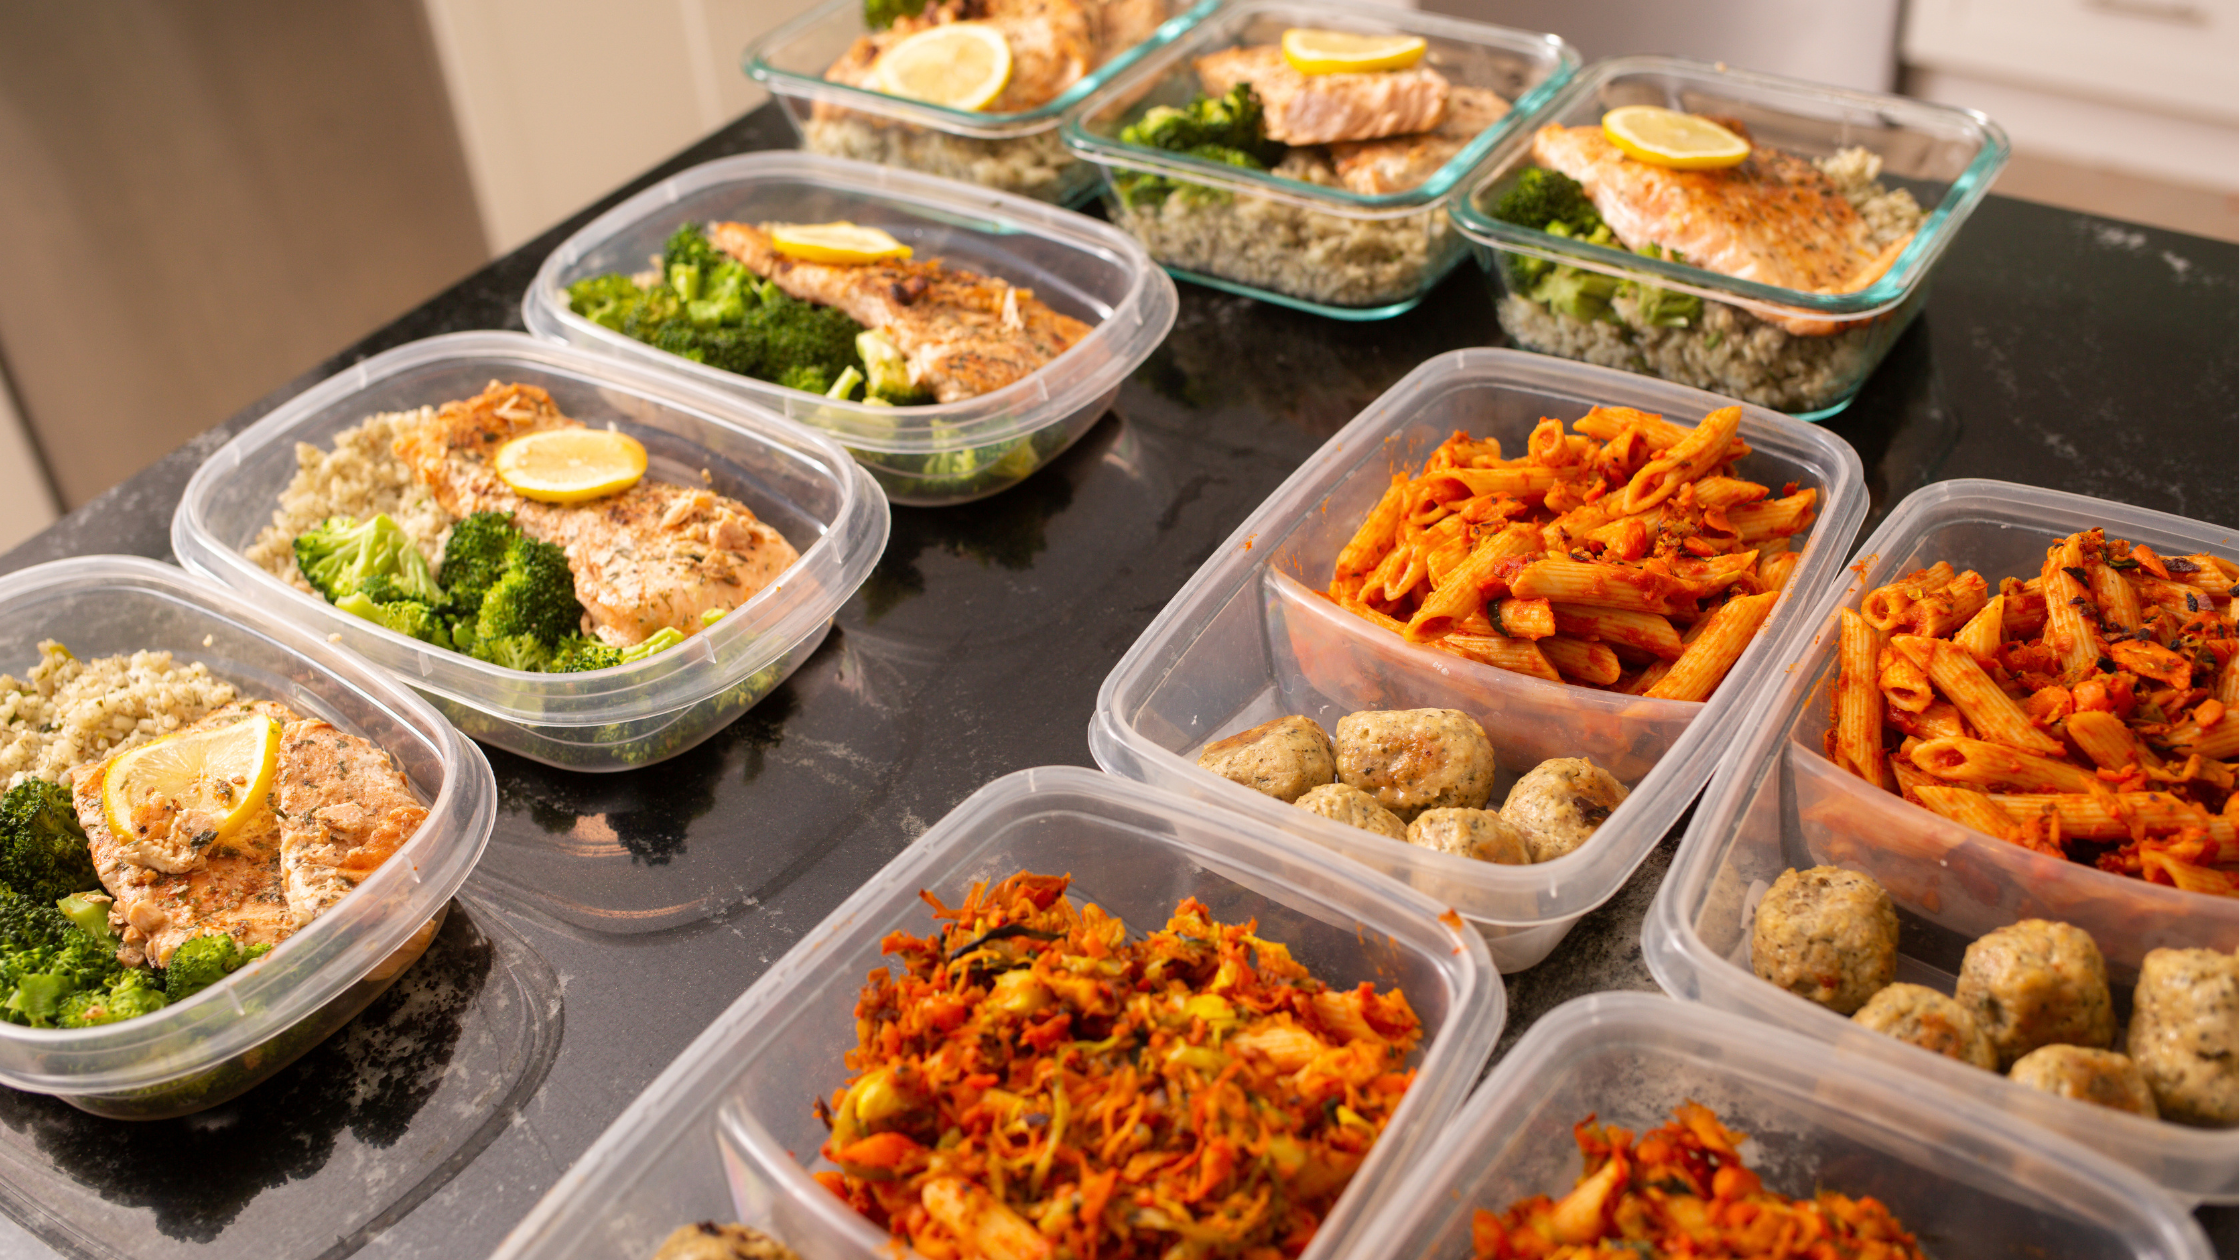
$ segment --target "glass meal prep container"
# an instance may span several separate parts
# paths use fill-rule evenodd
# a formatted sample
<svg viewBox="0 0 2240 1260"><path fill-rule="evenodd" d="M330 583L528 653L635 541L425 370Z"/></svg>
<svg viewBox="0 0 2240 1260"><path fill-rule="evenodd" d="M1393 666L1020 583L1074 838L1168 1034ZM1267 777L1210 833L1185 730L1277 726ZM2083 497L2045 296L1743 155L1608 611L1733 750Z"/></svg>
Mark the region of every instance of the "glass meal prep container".
<svg viewBox="0 0 2240 1260"><path fill-rule="evenodd" d="M1477 163L1578 69L1579 57L1561 38L1355 0L1239 0L1149 54L1091 97L1066 127L1067 143L1102 169L1104 201L1110 220L1142 240L1153 256L1176 277L1334 318L1365 321L1397 315L1413 307L1461 259L1465 244L1448 223L1443 203ZM1152 106L1184 106L1201 92L1194 59L1234 47L1277 44L1291 26L1423 36L1428 46L1422 61L1457 85L1491 90L1511 104L1506 113L1415 187L1375 195L1289 178L1120 140L1120 132Z"/></svg>
<svg viewBox="0 0 2240 1260"><path fill-rule="evenodd" d="M1504 1021L1503 987L1482 946L1433 900L1377 876L1332 868L1274 840L1253 822L1164 792L1080 768L1019 771L986 785L937 823L767 971L639 1097L511 1233L495 1254L508 1260L648 1256L673 1229L695 1221L733 1219L760 1229L814 1260L891 1257L908 1251L808 1175L827 1134L811 1103L847 1080L842 1054L856 1046L855 1001L869 969L887 965L879 943L890 930L928 931L933 924L921 888L957 905L974 881L999 879L1019 870L1073 874L1070 896L1118 915L1139 935L1165 923L1182 897L1198 897L1223 923L1258 918L1258 930L1335 988L1369 981L1402 989L1425 1028L1414 1085L1304 1254L1310 1260L1350 1255L1372 1210L1402 1189L1419 1153L1462 1103Z"/></svg>
<svg viewBox="0 0 2240 1260"><path fill-rule="evenodd" d="M938 507L988 496L1021 481L1062 453L1103 415L1124 380L1162 341L1177 315L1175 287L1130 236L1086 217L992 191L905 171L809 154L763 151L695 166L626 201L570 237L543 263L522 304L529 332L642 363L752 402L833 436L865 467L892 502ZM715 219L790 222L848 221L885 230L925 258L1008 280L1063 313L1095 325L1086 338L1036 372L1002 389L956 402L900 407L837 400L695 363L592 322L570 310L565 288L591 276L642 271L680 224Z"/></svg>
<svg viewBox="0 0 2240 1260"><path fill-rule="evenodd" d="M1828 418L1846 406L1920 309L1932 270L2005 163L2009 146L2003 130L1979 113L1894 96L1855 91L1666 57L1625 57L1591 65L1499 143L1451 206L1452 217L1487 274L1502 327L1513 343L1537 351L1663 377L1813 420ZM1859 147L1878 157L1883 186L1908 192L1925 214L1908 245L1879 280L1853 293L1811 293L1731 277L1680 262L1637 255L1618 245L1594 245L1493 219L1488 208L1533 162L1534 135L1545 126L1597 126L1605 112L1626 105L1650 105L1740 121L1753 143L1817 161ZM1545 262L1624 280L1599 314L1585 319L1519 293L1518 278ZM1876 199L1862 213L1871 223L1891 212L1890 199ZM1657 290L1699 301L1645 300Z"/></svg>
<svg viewBox="0 0 2240 1260"><path fill-rule="evenodd" d="M1646 993L1606 993L1577 998L1542 1017L1506 1055L1415 1171L1411 1194L1388 1205L1368 1230L1361 1260L1472 1260L1472 1218L1479 1208L1498 1213L1535 1194L1561 1200L1581 1175L1583 1163L1571 1127L1587 1117L1640 1134L1672 1120L1674 1108L1690 1100L1711 1108L1725 1127L1749 1137L1739 1148L1746 1164L1775 1192L1809 1200L1821 1189L1880 1200L1931 1257L2072 1257L2082 1260L2205 1260L2214 1253L2200 1226L2143 1178L2084 1147L2022 1130L1994 1107L1921 1084L1869 1057L1829 1048L1792 1033Z"/></svg>
<svg viewBox="0 0 2240 1260"><path fill-rule="evenodd" d="M83 1110L115 1119L161 1119L214 1107L261 1083L339 1029L383 992L425 951L451 899L476 863L494 826L497 786L480 751L404 685L324 637L257 611L221 584L139 556L86 556L42 564L0 578L0 670L19 676L38 661L40 641L58 639L80 658L169 650L178 663L200 662L247 697L273 699L363 737L389 753L428 807L428 816L411 838L348 895L255 963L196 996L136 1019L84 1029L39 1029L0 1023L0 1084L58 1097Z"/></svg>
<svg viewBox="0 0 2240 1260"><path fill-rule="evenodd" d="M771 32L746 50L745 73L775 95L808 152L915 170L1059 205L1077 205L1093 194L1095 169L1067 150L1060 133L1062 119L1098 87L1217 8L1220 0L1146 0L1160 23L1147 39L1115 51L1054 99L1034 108L1010 113L962 110L825 79L826 72L859 40L869 34L862 0L831 0ZM1140 8L1130 0L1116 0L1111 8Z"/></svg>
<svg viewBox="0 0 2240 1260"><path fill-rule="evenodd" d="M190 479L172 525L172 546L184 565L230 588L250 606L338 641L398 676L470 736L547 764L573 770L610 771L650 765L690 749L761 700L820 645L837 610L866 578L884 547L889 525L887 504L868 477L830 440L668 375L597 354L508 332L468 332L410 343L367 359L291 399L220 448ZM473 397L493 381L519 382L547 389L563 413L592 427L611 425L645 444L651 479L711 488L742 502L795 546L801 557L772 584L677 647L620 667L580 673L531 673L504 668L397 633L287 584L243 554L267 524L297 469L297 444L329 447L336 433L373 415Z"/></svg>
<svg viewBox="0 0 2240 1260"><path fill-rule="evenodd" d="M2240 1190L2240 1140L2232 1130L2192 1128L2058 1098L1871 1031L1755 976L1749 944L1757 898L1783 870L1827 864L1865 871L1887 888L1901 919L1897 980L1951 992L1965 945L1984 933L2027 917L2065 921L2090 932L2106 959L2119 1014L2124 1013L2142 956L2160 946L2235 949L2240 913L2231 899L2186 892L2035 853L1965 827L1864 782L1823 755L1822 736L1831 724L1837 648L1836 609L1857 606L1867 591L1941 559L1987 578L2035 574L2051 542L2091 526L2169 554L2234 554L2235 530L2100 500L2004 482L1958 479L1927 486L1900 503L1862 548L1843 582L1829 588L1781 643L1780 668L1745 727L1750 734L1707 791L1643 928L1645 958L1661 986L1674 995L1860 1052L1988 1103L2020 1122L2067 1134L2187 1198L2231 1202Z"/></svg>
<svg viewBox="0 0 2240 1260"><path fill-rule="evenodd" d="M1739 432L1753 449L1739 475L1778 487L1789 480L1818 490L1818 518L1805 536L1798 566L1759 634L1706 703L1653 699L1549 682L1406 643L1324 598L1334 560L1398 470L1414 471L1455 430L1497 438L1517 452L1540 417L1574 420L1597 404L1640 408L1687 426L1728 401L1668 383L1511 350L1453 351L1425 362L1329 441L1242 523L1139 637L1101 686L1088 739L1098 764L1123 777L1149 782L1246 815L1344 867L1372 868L1453 906L1484 933L1500 970L1519 971L1544 959L1579 918L1614 894L1681 814L1741 728L1749 696L1775 667L1774 643L1836 575L1867 504L1859 461L1847 443L1777 413L1745 406ZM1286 714L1310 716L1328 731L1350 711L1425 707L1460 709L1481 721L1500 765L1493 800L1501 800L1517 775L1545 758L1589 756L1632 792L1579 850L1548 862L1513 867L1437 852L1315 815L1198 768L1195 758L1207 743Z"/></svg>

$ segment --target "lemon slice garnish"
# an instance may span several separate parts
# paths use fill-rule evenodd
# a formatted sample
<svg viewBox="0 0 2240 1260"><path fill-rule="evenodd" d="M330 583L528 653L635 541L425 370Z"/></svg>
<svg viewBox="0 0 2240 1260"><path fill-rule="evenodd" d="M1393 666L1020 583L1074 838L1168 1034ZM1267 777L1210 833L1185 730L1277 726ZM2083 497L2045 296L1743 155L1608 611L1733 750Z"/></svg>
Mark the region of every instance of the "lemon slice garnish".
<svg viewBox="0 0 2240 1260"><path fill-rule="evenodd" d="M268 796L275 778L282 725L269 717L255 716L221 727L166 736L117 757L106 772L103 785L103 809L112 833L122 845L156 844L179 855L235 832ZM167 842L153 839L155 828L166 823Z"/></svg>
<svg viewBox="0 0 2240 1260"><path fill-rule="evenodd" d="M1003 35L995 26L981 22L953 22L934 26L904 38L879 58L873 70L878 88L891 94L963 110L980 110L996 99L1009 82L1014 61Z"/></svg>
<svg viewBox="0 0 2240 1260"><path fill-rule="evenodd" d="M883 230L861 226L845 221L821 224L766 224L774 249L781 254L805 261L822 263L851 264L910 258L913 251Z"/></svg>
<svg viewBox="0 0 2240 1260"><path fill-rule="evenodd" d="M1418 63L1428 46L1422 37L1407 35L1370 35L1310 28L1290 28L1283 33L1281 44L1286 61L1302 74L1312 75L1351 72L1375 72L1405 69Z"/></svg>
<svg viewBox="0 0 2240 1260"><path fill-rule="evenodd" d="M627 489L644 477L648 464L646 449L637 440L615 431L586 428L561 428L531 433L504 443L495 454L494 468L507 485L526 498L546 503L571 504L607 496Z"/></svg>
<svg viewBox="0 0 2240 1260"><path fill-rule="evenodd" d="M1713 169L1739 165L1751 153L1750 143L1726 128L1703 117L1655 106L1635 105L1611 110L1603 116L1602 127L1608 139L1628 156L1644 162L1676 169Z"/></svg>

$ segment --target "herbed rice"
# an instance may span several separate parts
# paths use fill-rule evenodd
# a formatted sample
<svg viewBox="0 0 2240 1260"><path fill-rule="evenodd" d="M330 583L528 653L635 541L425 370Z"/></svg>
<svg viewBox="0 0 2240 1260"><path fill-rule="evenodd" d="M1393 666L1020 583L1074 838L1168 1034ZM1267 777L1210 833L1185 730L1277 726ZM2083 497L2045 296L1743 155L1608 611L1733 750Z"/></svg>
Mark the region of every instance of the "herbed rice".
<svg viewBox="0 0 2240 1260"><path fill-rule="evenodd" d="M293 539L334 515L361 521L386 512L419 547L433 568L440 560L442 544L453 519L392 449L401 425L431 423L436 409L424 406L414 411L374 414L357 426L337 432L330 451L305 442L296 445L298 467L268 525L243 552L250 560L303 591L312 589L295 567Z"/></svg>
<svg viewBox="0 0 2240 1260"><path fill-rule="evenodd" d="M176 664L170 653L145 651L80 661L60 643L49 639L39 645L40 659L24 679L0 673L0 771L10 789L30 776L68 785L71 769L177 730L238 697L235 687L212 675L203 663Z"/></svg>
<svg viewBox="0 0 2240 1260"><path fill-rule="evenodd" d="M1056 127L1020 137L997 139L965 137L913 125L872 120L850 112L834 117L813 117L804 124L804 146L812 152L910 169L1054 203L1063 203L1094 178L1094 170L1067 151Z"/></svg>

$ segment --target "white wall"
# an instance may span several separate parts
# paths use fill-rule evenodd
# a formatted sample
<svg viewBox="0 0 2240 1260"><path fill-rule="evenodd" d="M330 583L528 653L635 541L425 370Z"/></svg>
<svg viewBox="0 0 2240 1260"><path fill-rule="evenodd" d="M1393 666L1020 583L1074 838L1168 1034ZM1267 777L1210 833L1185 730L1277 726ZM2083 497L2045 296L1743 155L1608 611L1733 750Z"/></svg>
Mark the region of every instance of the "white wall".
<svg viewBox="0 0 2240 1260"><path fill-rule="evenodd" d="M13 404L13 392L4 374L0 372L0 550L10 549L58 518L58 505L44 470L40 466L26 425Z"/></svg>

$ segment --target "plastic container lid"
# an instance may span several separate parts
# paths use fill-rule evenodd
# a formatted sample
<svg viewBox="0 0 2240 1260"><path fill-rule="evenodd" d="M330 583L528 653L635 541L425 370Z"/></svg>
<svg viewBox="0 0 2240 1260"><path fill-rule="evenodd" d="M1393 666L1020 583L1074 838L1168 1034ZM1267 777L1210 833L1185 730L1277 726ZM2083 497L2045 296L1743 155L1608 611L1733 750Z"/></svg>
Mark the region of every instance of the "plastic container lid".
<svg viewBox="0 0 2240 1260"><path fill-rule="evenodd" d="M1825 863L1865 871L1885 885L1901 913L1899 980L1952 991L1961 952L1978 935L2032 916L2069 922L2091 933L2107 959L2120 1006L2145 952L2158 946L2235 949L2240 920L2233 901L2156 885L2038 854L1974 831L1857 780L1823 756L1820 737L1830 724L1838 636L1828 631L1839 607L1856 607L1866 591L1941 559L1990 579L2035 574L2051 542L2091 526L2169 554L2234 553L2235 530L2091 498L1996 481L1952 480L1927 486L1901 502L1862 547L1852 568L1784 632L1776 669L1744 727L1752 733L1708 788L1643 928L1643 954L1658 983L1675 996L1792 1030L1982 1100L2015 1123L2064 1133L2189 1198L2231 1201L2240 1190L2240 1153L2233 1130L2195 1129L2062 1099L1860 1028L1850 1020L1758 978L1750 967L1749 944L1757 891L1787 869Z"/></svg>
<svg viewBox="0 0 2240 1260"><path fill-rule="evenodd" d="M1723 1124L1750 1136L1740 1153L1771 1190L1807 1199L1821 1189L1881 1200L1932 1256L2047 1256L2141 1260L2205 1260L2213 1253L2199 1225L2137 1174L2064 1140L2016 1130L2007 1116L1972 1099L1921 1083L1871 1058L1650 994L1606 993L1575 999L1541 1018L1509 1052L1415 1171L1410 1195L1392 1202L1364 1232L1363 1260L1470 1260L1472 1216L1480 1208L1499 1212L1536 1193L1558 1199L1572 1188L1583 1167L1571 1127L1588 1116L1638 1133L1671 1120L1673 1107L1692 1100L1713 1109Z"/></svg>
<svg viewBox="0 0 2240 1260"><path fill-rule="evenodd" d="M170 651L179 663L200 662L248 697L277 700L384 748L428 804L428 816L413 836L356 889L253 966L190 999L141 1018L87 1029L45 1030L0 1023L0 1083L62 1097L160 1093L164 1086L212 1069L269 1042L337 998L394 954L449 902L476 862L494 826L497 787L480 752L411 691L358 657L285 621L259 616L229 590L173 567L134 556L90 556L37 565L0 578L0 671L21 672L38 662L40 641L58 638L82 659L143 651ZM275 1055L263 1076L291 1061Z"/></svg>
<svg viewBox="0 0 2240 1260"><path fill-rule="evenodd" d="M1023 770L986 785L923 835L772 967L659 1077L518 1225L495 1254L508 1259L646 1255L680 1224L726 1216L763 1229L809 1258L886 1257L902 1249L810 1177L806 1166L826 1137L811 1100L847 1079L842 1054L855 1046L854 1001L866 974L885 963L878 944L890 930L930 930L922 888L956 905L974 881L1001 878L1020 869L1072 873L1076 900L1094 901L1138 930L1164 923L1181 897L1196 896L1223 922L1257 917L1259 929L1333 986L1369 981L1402 988L1427 1030L1414 1086L1304 1255L1309 1260L1351 1254L1372 1211L1401 1188L1417 1156L1460 1104L1503 1025L1503 988L1476 936L1441 920L1442 905L1370 873L1332 868L1272 839L1250 821L1156 790L1071 767Z"/></svg>
<svg viewBox="0 0 2240 1260"><path fill-rule="evenodd" d="M1103 414L1124 378L1162 341L1177 315L1176 289L1134 239L1104 224L1030 200L907 171L802 153L760 152L706 163L645 190L575 233L546 259L524 298L523 317L530 332L650 366L762 406L833 435L863 463L896 502L933 505L969 501L1015 484L1059 454ZM594 323L569 310L564 289L596 274L639 272L681 223L712 219L795 222L847 220L884 229L914 249L919 260L940 257L953 267L1005 278L1062 312L1095 325L1084 341L1020 381L979 397L927 406L891 407L836 400L691 362Z"/></svg>
<svg viewBox="0 0 2240 1260"><path fill-rule="evenodd" d="M1822 492L1792 580L1758 636L1707 703L1659 701L1551 683L1413 647L1320 599L1335 557L1398 469L1418 470L1431 451L1457 429L1499 437L1517 451L1540 417L1574 420L1596 404L1633 406L1689 425L1727 400L1650 378L1511 350L1462 350L1428 360L1329 441L1245 520L1142 634L1101 686L1089 736L1093 756L1108 770L1224 806L1450 902L1487 932L1500 969L1517 971L1544 958L1573 922L1614 893L1679 817L1742 726L1749 696L1776 667L1775 643L1835 576L1868 502L1857 456L1842 440L1776 413L1744 406L1741 433L1753 448L1741 474L1777 487L1790 480ZM1545 864L1505 866L1439 853L1322 818L1201 770L1194 759L1207 742L1290 712L1330 726L1352 710L1457 707L1480 719L1508 777L1548 757L1587 755L1629 784L1633 794L1578 851Z"/></svg>
<svg viewBox="0 0 2240 1260"><path fill-rule="evenodd" d="M890 522L884 497L831 441L665 373L514 333L473 331L427 339L376 355L297 395L218 450L191 478L174 519L171 541L183 564L237 590L250 606L340 640L430 697L474 737L562 768L601 771L651 764L688 749L766 695L821 641L833 615L867 576L885 544ZM266 525L297 468L297 443L322 445L372 414L472 397L494 379L542 386L568 416L593 425L610 423L646 443L656 479L710 486L743 502L796 546L802 557L766 590L676 648L615 669L546 675L509 670L390 631L286 584L242 553Z"/></svg>

